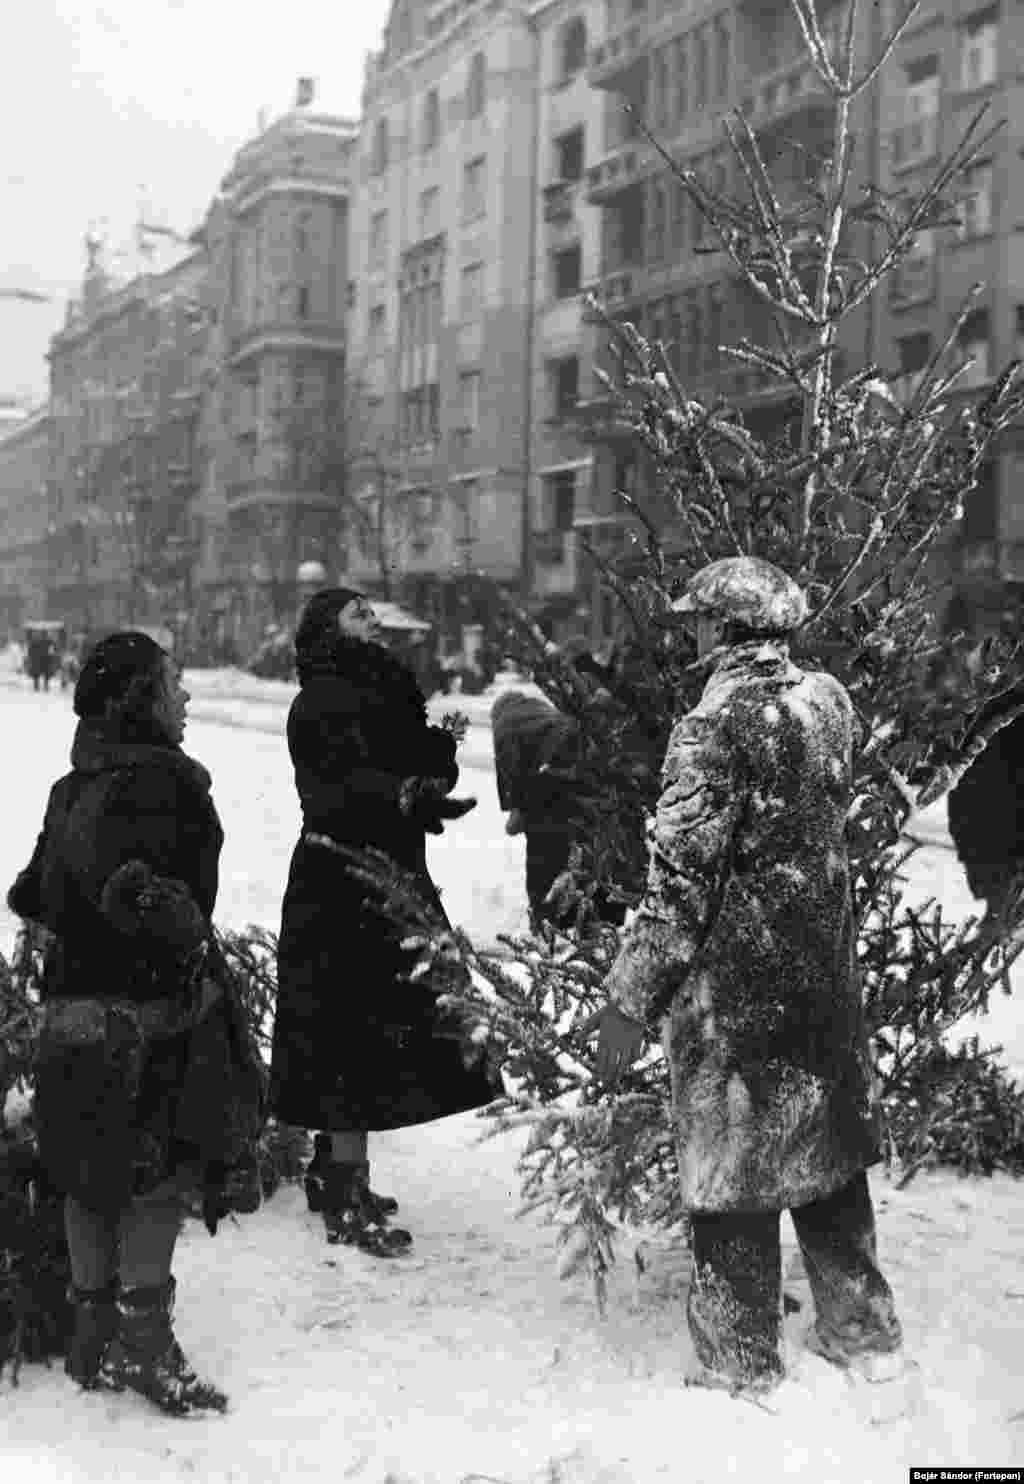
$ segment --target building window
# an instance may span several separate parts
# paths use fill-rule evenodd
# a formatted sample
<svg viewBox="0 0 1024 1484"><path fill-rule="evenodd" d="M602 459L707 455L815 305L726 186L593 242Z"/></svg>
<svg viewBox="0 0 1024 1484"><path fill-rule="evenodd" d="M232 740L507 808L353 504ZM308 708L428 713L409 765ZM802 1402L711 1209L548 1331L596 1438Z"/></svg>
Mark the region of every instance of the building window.
<svg viewBox="0 0 1024 1484"><path fill-rule="evenodd" d="M1017 358L1024 361L1024 304L1018 304L1015 308L1015 348L1014 353Z"/></svg>
<svg viewBox="0 0 1024 1484"><path fill-rule="evenodd" d="M440 195L440 188L435 186L420 192L418 205L419 221L419 238L424 239L435 235L441 230Z"/></svg>
<svg viewBox="0 0 1024 1484"><path fill-rule="evenodd" d="M894 271L891 280L891 298L898 304L904 305L926 301L934 295L936 284L936 267L935 234L931 228L918 233L907 255Z"/></svg>
<svg viewBox="0 0 1024 1484"><path fill-rule="evenodd" d="M672 186L673 200L672 252L675 257L685 250L687 239L687 225L690 214L690 199L688 191L681 181L674 180Z"/></svg>
<svg viewBox="0 0 1024 1484"><path fill-rule="evenodd" d="M544 530L565 533L572 530L575 513L576 470L566 469L544 476L543 484L544 506L542 516Z"/></svg>
<svg viewBox="0 0 1024 1484"><path fill-rule="evenodd" d="M459 310L461 321L473 321L480 318L483 306L483 282L484 264L479 262L465 266L461 271Z"/></svg>
<svg viewBox="0 0 1024 1484"><path fill-rule="evenodd" d="M920 384L922 376L932 357L932 338L929 332L917 332L901 338L896 342L900 365L895 387L897 395L904 400L909 400L916 392Z"/></svg>
<svg viewBox="0 0 1024 1484"><path fill-rule="evenodd" d="M429 153L438 147L440 139L441 121L440 100L437 88L429 90L425 100L423 115L421 145L423 153Z"/></svg>
<svg viewBox="0 0 1024 1484"><path fill-rule="evenodd" d="M587 36L585 21L582 17L576 16L569 20L562 30L560 40L560 76L563 81L570 80L584 68L586 56Z"/></svg>
<svg viewBox="0 0 1024 1484"><path fill-rule="evenodd" d="M665 259L667 248L666 238L667 218L667 192L664 182L654 181L650 188L650 222L647 242L649 263L659 263Z"/></svg>
<svg viewBox="0 0 1024 1484"><path fill-rule="evenodd" d="M728 94L730 82L731 58L731 38L729 28L724 19L720 17L715 21L715 90L717 99L722 101Z"/></svg>
<svg viewBox="0 0 1024 1484"><path fill-rule="evenodd" d="M581 248L579 243L552 253L553 285L555 298L568 298L579 293L581 288Z"/></svg>
<svg viewBox="0 0 1024 1484"><path fill-rule="evenodd" d="M959 220L958 237L963 241L971 240L989 235L993 229L993 167L990 161L976 164L963 173L964 195L957 205L957 213Z"/></svg>
<svg viewBox="0 0 1024 1484"><path fill-rule="evenodd" d="M485 215L486 205L486 157L480 156L465 163L463 176L462 220L464 224L480 219Z"/></svg>
<svg viewBox="0 0 1024 1484"><path fill-rule="evenodd" d="M724 338L725 320L725 302L723 288L720 283L713 283L708 286L707 295L707 358L710 365L717 366L721 360L721 345Z"/></svg>
<svg viewBox="0 0 1024 1484"><path fill-rule="evenodd" d="M383 210L372 213L370 225L369 264L371 271L379 271L386 268L388 255L388 213Z"/></svg>
<svg viewBox="0 0 1024 1484"><path fill-rule="evenodd" d="M380 355L385 348L386 340L386 305L377 303L370 308L368 326L368 346L371 356Z"/></svg>
<svg viewBox="0 0 1024 1484"><path fill-rule="evenodd" d="M996 84L998 73L998 7L992 7L971 17L960 27L960 85L963 90L975 90Z"/></svg>
<svg viewBox="0 0 1024 1484"><path fill-rule="evenodd" d="M684 120L689 110L688 73L687 75L688 61L687 39L679 36L674 43L674 63L673 67L674 81L673 122L679 124Z"/></svg>
<svg viewBox="0 0 1024 1484"><path fill-rule="evenodd" d="M959 338L959 347L965 358L969 358L974 362L959 379L958 386L962 388L976 388L990 381L991 336L989 310L982 308L971 313L962 326Z"/></svg>
<svg viewBox="0 0 1024 1484"><path fill-rule="evenodd" d="M706 33L702 30L696 34L694 53L694 107L698 110L705 108L708 101L709 48Z"/></svg>
<svg viewBox="0 0 1024 1484"><path fill-rule="evenodd" d="M387 170L389 162L389 140L387 120L382 118L377 121L374 132L371 159L371 173L375 176L379 176Z"/></svg>
<svg viewBox="0 0 1024 1484"><path fill-rule="evenodd" d="M702 311L699 296L696 290L688 290L684 296L685 304L685 374L692 379L699 374L704 336Z"/></svg>
<svg viewBox="0 0 1024 1484"><path fill-rule="evenodd" d="M479 117L483 114L486 100L486 61L483 52L476 52L471 59L465 94L466 116L471 119Z"/></svg>
<svg viewBox="0 0 1024 1484"><path fill-rule="evenodd" d="M579 393L579 359L576 354L551 361L548 366L550 397L549 402L552 418L562 420L570 417L577 404Z"/></svg>
<svg viewBox="0 0 1024 1484"><path fill-rule="evenodd" d="M582 177L584 166L584 129L581 125L557 137L554 142L556 164L555 171L557 180L568 182L578 182Z"/></svg>
<svg viewBox="0 0 1024 1484"><path fill-rule="evenodd" d="M310 303L310 292L308 284L300 284L297 289L296 302L296 311L298 320L304 320L309 317Z"/></svg>
<svg viewBox="0 0 1024 1484"><path fill-rule="evenodd" d="M651 60L651 85L650 114L653 126L657 130L668 128L671 113L669 51L668 46L661 46L653 52Z"/></svg>
<svg viewBox="0 0 1024 1484"><path fill-rule="evenodd" d="M459 426L465 429L476 429L479 424L479 411L481 378L479 370L473 370L460 372L458 381L459 393Z"/></svg>
<svg viewBox="0 0 1024 1484"><path fill-rule="evenodd" d="M933 55L919 60L905 67L905 86L903 96L903 123L894 133L892 144L893 166L907 166L931 159L937 151L940 80L938 57Z"/></svg>

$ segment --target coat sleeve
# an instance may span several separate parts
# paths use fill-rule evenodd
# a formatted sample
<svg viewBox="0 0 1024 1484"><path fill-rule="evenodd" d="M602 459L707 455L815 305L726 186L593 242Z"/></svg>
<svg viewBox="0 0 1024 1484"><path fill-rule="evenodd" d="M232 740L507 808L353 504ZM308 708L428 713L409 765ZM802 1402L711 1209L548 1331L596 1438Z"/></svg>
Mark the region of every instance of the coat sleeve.
<svg viewBox="0 0 1024 1484"><path fill-rule="evenodd" d="M669 741L656 815L649 828L649 872L644 898L605 985L611 1002L636 1019L649 1021L664 1013L672 996L681 986L717 915L743 805L732 748L716 721L692 712L676 726Z"/></svg>

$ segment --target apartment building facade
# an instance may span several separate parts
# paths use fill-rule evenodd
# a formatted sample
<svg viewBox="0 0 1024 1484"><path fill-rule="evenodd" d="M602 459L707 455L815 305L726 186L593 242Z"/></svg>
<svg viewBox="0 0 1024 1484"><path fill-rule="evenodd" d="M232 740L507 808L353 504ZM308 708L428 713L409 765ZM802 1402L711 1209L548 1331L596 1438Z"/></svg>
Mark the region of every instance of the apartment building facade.
<svg viewBox="0 0 1024 1484"><path fill-rule="evenodd" d="M46 617L50 548L47 493L50 473L50 419L48 406L43 406L0 425L0 526L4 532L0 550L0 643L7 637L15 637L25 620Z"/></svg>
<svg viewBox="0 0 1024 1484"><path fill-rule="evenodd" d="M595 241L578 207L591 99L583 81L588 6L559 0L525 10L501 0L395 0L381 52L368 65L352 244L355 287L348 373L365 391L348 558L349 576L376 591L393 590L432 616L454 640L463 625L483 617L472 574L482 571L559 623L575 608L577 583L573 525L576 479L591 457L568 422L579 384L580 289L592 266Z"/></svg>
<svg viewBox="0 0 1024 1484"><path fill-rule="evenodd" d="M350 292L348 251L351 166L358 128L351 121L313 111L311 86L301 81L296 106L241 148L198 234L208 264L202 297L209 329L203 373L205 389L200 426L202 546L197 572L198 622L204 641L244 655L256 645L268 623L289 623L295 616L300 565L316 560L327 574L336 572L340 561L339 536L345 492L347 417L345 381L346 330Z"/></svg>
<svg viewBox="0 0 1024 1484"><path fill-rule="evenodd" d="M206 324L199 297L206 269L201 253L191 253L165 272L140 274L126 283L115 282L104 268L100 244L92 240L80 298L68 304L64 327L50 342L49 474L44 514L49 528L49 615L87 629L147 623L187 627L193 607L192 582L199 522L195 499L198 488L197 430Z"/></svg>
<svg viewBox="0 0 1024 1484"><path fill-rule="evenodd" d="M968 395L978 396L1014 357L1024 357L1024 13L1018 5L959 0L947 6L925 0L883 75L880 104L879 176L885 187L913 192L956 147L973 116L985 106L984 127L1002 125L960 185L956 224L921 233L911 256L890 282L886 304L873 321L873 359L896 373L909 393L945 337L975 284L982 286L960 335L959 353L973 362L960 384ZM984 624L987 612L996 618L1024 581L1024 429L1005 438L972 499L967 502L955 554L956 579L971 616Z"/></svg>

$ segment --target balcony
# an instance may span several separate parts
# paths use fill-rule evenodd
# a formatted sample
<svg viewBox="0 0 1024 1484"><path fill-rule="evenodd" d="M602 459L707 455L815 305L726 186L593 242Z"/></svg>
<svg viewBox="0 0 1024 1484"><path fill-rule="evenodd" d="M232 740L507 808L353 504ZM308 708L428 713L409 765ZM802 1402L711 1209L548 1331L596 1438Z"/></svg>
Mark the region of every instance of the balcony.
<svg viewBox="0 0 1024 1484"><path fill-rule="evenodd" d="M550 223L567 223L573 219L575 202L575 183L564 181L554 181L542 189L544 221Z"/></svg>
<svg viewBox="0 0 1024 1484"><path fill-rule="evenodd" d="M604 204L629 187L641 183L652 170L654 162L653 152L649 149L633 144L622 147L587 169L585 177L587 204L596 205Z"/></svg>
<svg viewBox="0 0 1024 1484"><path fill-rule="evenodd" d="M743 100L743 109L751 125L756 129L763 129L769 124L781 122L811 108L831 107L831 99L807 56L802 54L765 73L751 76Z"/></svg>
<svg viewBox="0 0 1024 1484"><path fill-rule="evenodd" d="M231 338L230 365L237 367L268 350L312 349L343 354L345 347L345 326L333 321L289 319L277 321L268 321L245 328Z"/></svg>
<svg viewBox="0 0 1024 1484"><path fill-rule="evenodd" d="M641 17L633 19L616 33L591 49L588 61L586 80L590 87L629 91L631 86L647 69L651 32L650 22Z"/></svg>
<svg viewBox="0 0 1024 1484"><path fill-rule="evenodd" d="M584 286L584 292L597 299L608 314L615 314L637 297L640 292L644 271L642 267L629 267L610 272ZM588 323L599 322L600 316L593 311L585 308L583 314L584 321Z"/></svg>

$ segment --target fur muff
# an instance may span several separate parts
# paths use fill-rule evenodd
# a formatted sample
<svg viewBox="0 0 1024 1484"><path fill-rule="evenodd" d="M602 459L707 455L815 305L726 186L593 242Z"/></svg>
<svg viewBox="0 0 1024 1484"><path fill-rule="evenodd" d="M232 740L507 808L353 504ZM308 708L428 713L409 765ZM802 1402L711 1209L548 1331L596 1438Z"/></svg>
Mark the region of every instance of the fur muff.
<svg viewBox="0 0 1024 1484"><path fill-rule="evenodd" d="M165 946L181 958L188 958L208 941L209 926L185 883L181 880L158 875L142 860L130 860L120 867L110 876L100 895L100 909L118 930L133 938L141 937Z"/></svg>

